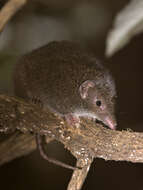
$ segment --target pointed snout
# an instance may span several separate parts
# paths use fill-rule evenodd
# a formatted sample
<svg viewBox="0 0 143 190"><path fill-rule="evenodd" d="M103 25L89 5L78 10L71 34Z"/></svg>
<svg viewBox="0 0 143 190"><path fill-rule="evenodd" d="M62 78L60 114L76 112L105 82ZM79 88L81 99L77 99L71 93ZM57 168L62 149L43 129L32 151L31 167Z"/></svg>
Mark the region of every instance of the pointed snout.
<svg viewBox="0 0 143 190"><path fill-rule="evenodd" d="M108 116L105 118L105 123L110 129L115 130L116 130L117 123L116 120Z"/></svg>

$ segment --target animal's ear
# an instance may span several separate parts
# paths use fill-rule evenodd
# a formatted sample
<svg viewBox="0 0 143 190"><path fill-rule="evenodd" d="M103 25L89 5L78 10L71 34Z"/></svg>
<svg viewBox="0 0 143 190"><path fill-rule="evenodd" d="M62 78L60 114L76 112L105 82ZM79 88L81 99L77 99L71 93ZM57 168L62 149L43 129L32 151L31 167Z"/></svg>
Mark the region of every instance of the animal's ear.
<svg viewBox="0 0 143 190"><path fill-rule="evenodd" d="M82 99L86 99L88 95L88 91L90 87L91 88L95 87L95 82L91 80L86 80L88 81L85 81L80 85L79 90L80 95Z"/></svg>

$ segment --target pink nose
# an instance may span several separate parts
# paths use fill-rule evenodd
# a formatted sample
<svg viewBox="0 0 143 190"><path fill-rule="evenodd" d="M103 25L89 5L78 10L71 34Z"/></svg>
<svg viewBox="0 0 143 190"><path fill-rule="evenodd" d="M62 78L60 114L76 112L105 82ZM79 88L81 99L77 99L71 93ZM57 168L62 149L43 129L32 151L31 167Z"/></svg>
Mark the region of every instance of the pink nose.
<svg viewBox="0 0 143 190"><path fill-rule="evenodd" d="M117 129L116 128L116 124L117 126L116 122L111 119L112 118L106 117L105 120L106 125L113 130Z"/></svg>

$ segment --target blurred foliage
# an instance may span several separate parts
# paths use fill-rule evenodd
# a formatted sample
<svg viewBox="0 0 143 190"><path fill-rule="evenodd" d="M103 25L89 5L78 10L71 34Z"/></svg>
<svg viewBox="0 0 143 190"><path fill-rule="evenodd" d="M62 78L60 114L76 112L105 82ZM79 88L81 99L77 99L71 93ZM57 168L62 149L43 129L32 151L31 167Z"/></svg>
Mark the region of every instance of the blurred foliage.
<svg viewBox="0 0 143 190"><path fill-rule="evenodd" d="M1 52L0 55L0 91L1 93L5 93L12 94L12 88L13 90L12 84L13 86L12 81L12 75L14 68L14 64L16 61L16 57L12 55Z"/></svg>

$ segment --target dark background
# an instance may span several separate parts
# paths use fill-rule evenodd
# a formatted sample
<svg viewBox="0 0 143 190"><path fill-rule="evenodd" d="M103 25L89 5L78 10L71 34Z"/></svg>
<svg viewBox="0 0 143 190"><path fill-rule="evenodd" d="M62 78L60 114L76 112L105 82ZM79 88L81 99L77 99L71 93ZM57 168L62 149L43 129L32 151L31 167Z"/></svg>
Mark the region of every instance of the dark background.
<svg viewBox="0 0 143 190"><path fill-rule="evenodd" d="M142 51L143 35L141 34L133 38L131 42L107 61L104 55L105 49L105 42L107 34L113 23L113 19L118 11L119 11L130 1L124 0L117 1L111 0L87 0L83 1L79 0L75 1L71 0L33 0L12 19L3 32L0 37L0 89L1 93L13 94L12 75L14 64L20 55L51 41L63 39L77 41L92 51L101 60L107 64L114 76L116 83L118 95L117 104L117 110L118 130L130 128L131 130L143 132L143 86L143 55ZM40 189L45 190L50 189L55 190L60 189L65 190L71 177L72 171L56 166L47 162L40 157L38 150L31 154L13 161L0 167L0 184L1 189L21 190L30 189L38 190ZM122 189L139 190L143 189L143 164L136 164L124 162L106 161L99 159L95 159L83 187L83 190L106 189L114 189L118 190ZM49 155L70 164L75 165L75 159L64 148L61 144L55 142L48 145L48 149Z"/></svg>

